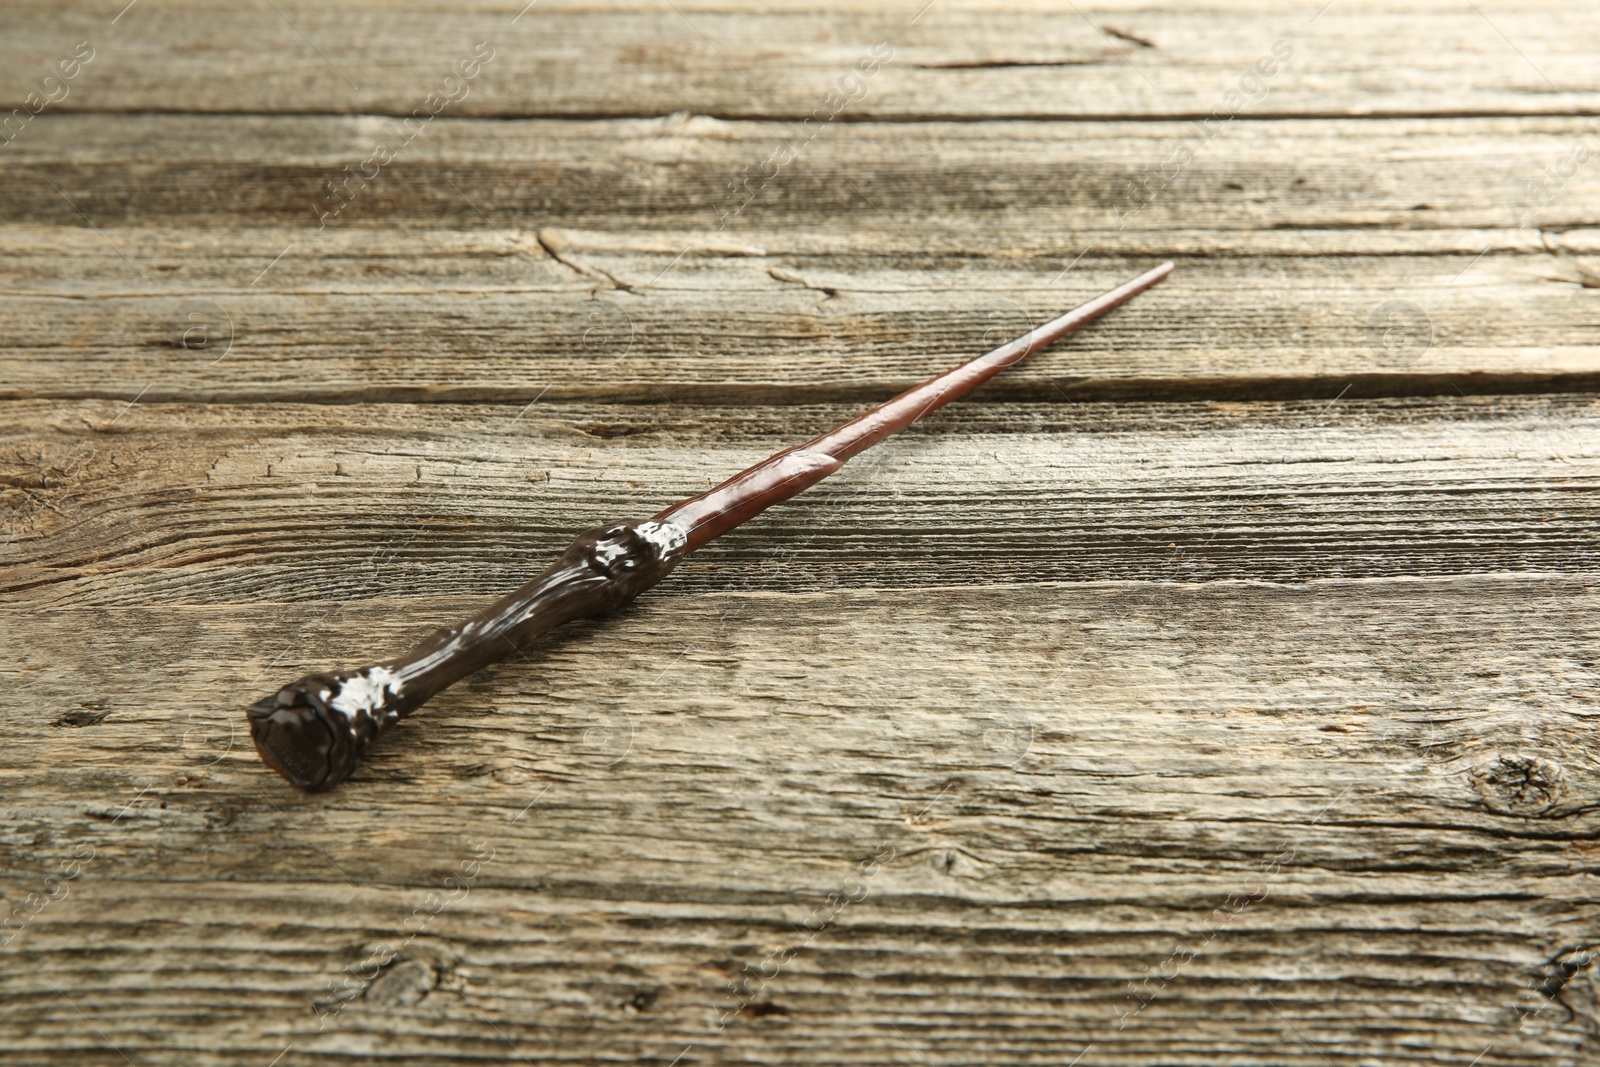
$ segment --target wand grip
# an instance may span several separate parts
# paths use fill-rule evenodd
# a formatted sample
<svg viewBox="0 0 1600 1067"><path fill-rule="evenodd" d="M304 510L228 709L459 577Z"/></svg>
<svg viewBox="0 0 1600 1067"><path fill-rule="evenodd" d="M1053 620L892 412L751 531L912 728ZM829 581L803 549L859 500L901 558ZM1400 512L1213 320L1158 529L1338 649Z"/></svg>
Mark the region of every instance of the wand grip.
<svg viewBox="0 0 1600 1067"><path fill-rule="evenodd" d="M309 791L329 790L349 778L378 734L463 677L508 656L555 627L572 620L617 610L659 582L685 557L686 531L674 524L639 519L586 530L544 573L459 625L439 629L403 655L366 668L305 676L252 706L248 712L255 744L263 760L292 784Z"/></svg>

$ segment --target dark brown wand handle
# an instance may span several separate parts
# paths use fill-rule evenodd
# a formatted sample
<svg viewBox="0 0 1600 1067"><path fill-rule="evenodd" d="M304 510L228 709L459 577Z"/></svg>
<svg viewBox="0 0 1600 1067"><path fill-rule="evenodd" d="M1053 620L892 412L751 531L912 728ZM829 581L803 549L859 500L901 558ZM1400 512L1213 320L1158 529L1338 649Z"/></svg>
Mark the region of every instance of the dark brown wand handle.
<svg viewBox="0 0 1600 1067"><path fill-rule="evenodd" d="M255 746L265 762L294 785L312 791L329 789L348 779L379 732L465 676L506 657L561 623L618 609L663 579L690 553L770 507L821 481L853 456L969 391L989 378L1163 280L1174 268L1168 261L1010 343L913 388L810 442L782 451L707 492L678 503L645 520L623 521L587 530L544 573L461 624L436 631L405 654L366 668L305 676L248 709Z"/></svg>

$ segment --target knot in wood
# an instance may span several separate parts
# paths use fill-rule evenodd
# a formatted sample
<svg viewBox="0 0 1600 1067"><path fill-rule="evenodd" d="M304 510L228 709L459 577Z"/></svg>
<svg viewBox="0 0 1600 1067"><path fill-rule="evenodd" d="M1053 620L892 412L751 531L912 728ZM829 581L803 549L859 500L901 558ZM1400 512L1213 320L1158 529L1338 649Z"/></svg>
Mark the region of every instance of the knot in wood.
<svg viewBox="0 0 1600 1067"><path fill-rule="evenodd" d="M1531 816L1546 812L1555 804L1563 789L1564 772L1559 764L1554 761L1523 753L1500 753L1473 767L1469 772L1472 784L1490 810L1506 815Z"/></svg>
<svg viewBox="0 0 1600 1067"><path fill-rule="evenodd" d="M402 961L384 971L367 988L364 994L365 1001L380 1007L411 1007L422 1001L438 983L438 974L429 964L421 960L413 959Z"/></svg>

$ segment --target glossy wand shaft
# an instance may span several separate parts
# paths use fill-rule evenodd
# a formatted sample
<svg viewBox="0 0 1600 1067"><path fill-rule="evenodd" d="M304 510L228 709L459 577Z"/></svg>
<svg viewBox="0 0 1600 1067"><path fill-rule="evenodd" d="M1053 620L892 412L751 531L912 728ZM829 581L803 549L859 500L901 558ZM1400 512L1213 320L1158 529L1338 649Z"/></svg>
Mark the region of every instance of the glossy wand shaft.
<svg viewBox="0 0 1600 1067"><path fill-rule="evenodd" d="M1175 267L1170 260L1013 341L912 388L881 405L804 444L783 451L733 477L708 492L676 504L654 515L654 521L679 525L687 531L687 553L696 550L769 507L795 495L839 469L850 458L968 392L1006 368L1099 317L1166 278Z"/></svg>

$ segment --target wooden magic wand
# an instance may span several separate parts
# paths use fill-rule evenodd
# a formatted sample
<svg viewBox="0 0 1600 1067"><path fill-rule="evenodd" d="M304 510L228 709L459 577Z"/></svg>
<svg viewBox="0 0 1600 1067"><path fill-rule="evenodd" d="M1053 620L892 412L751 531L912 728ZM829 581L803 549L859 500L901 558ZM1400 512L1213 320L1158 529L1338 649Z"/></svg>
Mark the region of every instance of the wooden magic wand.
<svg viewBox="0 0 1600 1067"><path fill-rule="evenodd" d="M248 712L255 746L265 762L294 785L312 791L331 789L352 775L366 749L384 729L466 675L501 660L561 623L618 609L661 581L689 554L772 506L823 480L852 457L1164 279L1174 268L1167 262L1011 342L915 387L812 441L782 451L704 493L675 504L648 519L617 522L587 530L542 574L459 625L440 629L401 656L368 667L306 676L253 705Z"/></svg>

